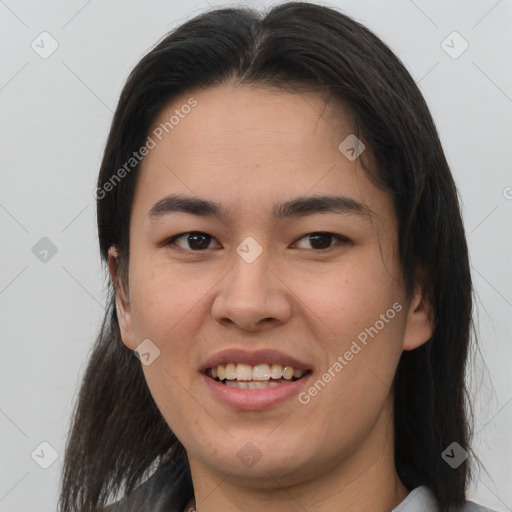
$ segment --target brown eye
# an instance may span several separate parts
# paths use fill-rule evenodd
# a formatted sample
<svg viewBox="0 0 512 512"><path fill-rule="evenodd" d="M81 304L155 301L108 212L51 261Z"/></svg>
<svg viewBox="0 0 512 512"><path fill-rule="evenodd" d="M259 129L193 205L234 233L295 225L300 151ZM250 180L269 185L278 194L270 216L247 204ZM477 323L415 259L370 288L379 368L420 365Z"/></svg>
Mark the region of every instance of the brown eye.
<svg viewBox="0 0 512 512"><path fill-rule="evenodd" d="M345 237L331 233L323 232L316 232L305 235L298 240L306 239L311 245L314 250L325 250L329 249L333 247L332 242L334 238L343 244L350 241ZM310 248L308 247L299 247L302 248Z"/></svg>
<svg viewBox="0 0 512 512"><path fill-rule="evenodd" d="M167 241L165 245L176 245L181 248L186 250L199 251L203 250L208 248L212 239L212 237L206 233L202 232L195 231L178 234L172 237ZM184 239L185 241L184 245L181 245L175 242L180 239Z"/></svg>
<svg viewBox="0 0 512 512"><path fill-rule="evenodd" d="M169 246L175 245L184 250L192 252L200 252L210 248L210 242L215 239L207 233L195 231L178 234L172 237L162 245ZM338 245L350 242L350 240L344 236L326 232L314 232L303 236L298 240L307 240L310 245L309 247L300 247L298 248L311 249L319 252L328 250L336 246L334 242L338 241ZM178 240L185 240L179 243Z"/></svg>

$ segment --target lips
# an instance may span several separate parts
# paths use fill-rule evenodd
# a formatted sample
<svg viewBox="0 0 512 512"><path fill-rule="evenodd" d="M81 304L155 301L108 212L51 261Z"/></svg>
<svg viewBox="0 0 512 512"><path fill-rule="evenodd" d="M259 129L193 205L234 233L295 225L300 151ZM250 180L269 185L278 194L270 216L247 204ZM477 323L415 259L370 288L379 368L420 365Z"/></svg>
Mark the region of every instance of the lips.
<svg viewBox="0 0 512 512"><path fill-rule="evenodd" d="M217 402L234 409L244 411L260 411L275 407L289 400L293 400L307 384L312 377L313 365L283 352L271 349L250 351L241 349L228 349L218 352L204 361L199 369L208 394Z"/></svg>
<svg viewBox="0 0 512 512"><path fill-rule="evenodd" d="M262 411L274 408L282 405L288 401L296 401L298 396L308 385L312 377L311 373L307 372L302 378L292 381L282 382L262 381L264 382L253 381L249 382L245 381L229 381L225 384L209 376L205 373L202 373L202 381L205 386L205 400L213 399L213 403L217 403L238 411Z"/></svg>

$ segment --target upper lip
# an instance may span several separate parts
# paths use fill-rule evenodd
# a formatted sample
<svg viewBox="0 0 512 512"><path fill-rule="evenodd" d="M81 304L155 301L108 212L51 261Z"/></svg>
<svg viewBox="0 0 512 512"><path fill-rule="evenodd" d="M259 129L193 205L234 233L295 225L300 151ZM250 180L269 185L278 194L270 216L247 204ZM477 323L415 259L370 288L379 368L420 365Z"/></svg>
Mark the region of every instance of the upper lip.
<svg viewBox="0 0 512 512"><path fill-rule="evenodd" d="M210 368L223 364L233 363L237 364L239 363L254 366L261 364L279 364L285 366L291 366L295 369L304 370L310 370L312 366L294 357L273 349L264 349L252 351L232 348L219 351L207 359L201 366L200 371L205 371Z"/></svg>

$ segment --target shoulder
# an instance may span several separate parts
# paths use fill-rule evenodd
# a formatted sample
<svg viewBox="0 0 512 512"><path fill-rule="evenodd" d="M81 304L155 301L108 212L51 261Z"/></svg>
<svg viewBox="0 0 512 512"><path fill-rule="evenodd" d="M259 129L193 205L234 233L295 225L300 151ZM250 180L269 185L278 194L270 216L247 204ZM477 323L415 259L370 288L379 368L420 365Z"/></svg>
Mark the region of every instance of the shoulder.
<svg viewBox="0 0 512 512"><path fill-rule="evenodd" d="M431 512L437 510L437 505L435 497L431 491L427 486L418 486L412 490L403 502L398 505L392 512ZM459 509L459 512L495 512L495 511L470 501L467 501L464 506Z"/></svg>
<svg viewBox="0 0 512 512"><path fill-rule="evenodd" d="M496 511L470 501L469 501L461 508L461 512L496 512Z"/></svg>

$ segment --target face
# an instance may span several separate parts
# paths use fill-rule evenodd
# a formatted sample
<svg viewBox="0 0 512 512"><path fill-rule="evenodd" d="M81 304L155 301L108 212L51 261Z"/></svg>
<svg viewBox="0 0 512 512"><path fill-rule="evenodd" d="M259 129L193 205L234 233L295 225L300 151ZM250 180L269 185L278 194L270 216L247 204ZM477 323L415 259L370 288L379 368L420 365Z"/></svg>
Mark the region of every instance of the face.
<svg viewBox="0 0 512 512"><path fill-rule="evenodd" d="M131 215L130 234L129 293L118 296L118 313L123 341L132 351L144 341L144 374L151 392L165 420L186 449L192 466L263 481L271 474L294 483L340 467L350 458L372 459L388 437L392 400L391 383L402 351L416 348L432 335L421 291L408 299L404 293L397 250L397 224L390 197L370 182L348 143L343 152L338 145L354 132L349 114L340 104L328 103L313 93L297 94L271 89L227 85L191 92L175 99L160 115L149 134L153 142L141 168ZM185 196L180 202L168 197Z"/></svg>

